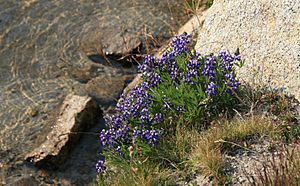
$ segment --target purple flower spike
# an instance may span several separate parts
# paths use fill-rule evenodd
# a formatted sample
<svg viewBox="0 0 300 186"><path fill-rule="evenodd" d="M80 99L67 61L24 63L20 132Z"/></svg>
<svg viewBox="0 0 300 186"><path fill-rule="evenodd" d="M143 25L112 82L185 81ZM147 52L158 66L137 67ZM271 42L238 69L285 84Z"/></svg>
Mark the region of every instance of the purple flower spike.
<svg viewBox="0 0 300 186"><path fill-rule="evenodd" d="M162 113L156 113L153 119L152 118L152 122L156 124L156 123L160 123L163 122L164 118Z"/></svg>
<svg viewBox="0 0 300 186"><path fill-rule="evenodd" d="M106 147L112 146L115 142L116 138L115 134L116 134L114 129L109 129L107 130L103 129L100 134L100 140L103 146Z"/></svg>
<svg viewBox="0 0 300 186"><path fill-rule="evenodd" d="M187 50L186 46L189 42L189 37L191 36L186 33L181 34L183 35L175 36L176 37L172 40L171 45L172 50L171 54L174 56L177 56L181 54Z"/></svg>
<svg viewBox="0 0 300 186"><path fill-rule="evenodd" d="M180 106L179 105L176 109L176 112L181 113L183 112L183 108Z"/></svg>
<svg viewBox="0 0 300 186"><path fill-rule="evenodd" d="M103 173L104 172L106 168L104 164L104 161L100 160L96 163L96 169L97 173Z"/></svg>
<svg viewBox="0 0 300 186"><path fill-rule="evenodd" d="M149 114L150 114L148 109L147 108L143 108L140 113L140 121L143 123L148 123L150 121L150 117Z"/></svg>
<svg viewBox="0 0 300 186"><path fill-rule="evenodd" d="M210 83L207 87L205 93L206 91L206 94L210 97L216 94L218 92L214 89L216 88L216 84L214 82L210 82Z"/></svg>
<svg viewBox="0 0 300 186"><path fill-rule="evenodd" d="M209 80L212 81L215 79L215 70L216 60L214 56L213 55L209 55L211 56L207 56L205 59L205 62L202 74L207 77L208 77Z"/></svg>
<svg viewBox="0 0 300 186"><path fill-rule="evenodd" d="M120 146L117 146L117 148L115 148L115 152L120 156L122 156L123 155L122 150Z"/></svg>

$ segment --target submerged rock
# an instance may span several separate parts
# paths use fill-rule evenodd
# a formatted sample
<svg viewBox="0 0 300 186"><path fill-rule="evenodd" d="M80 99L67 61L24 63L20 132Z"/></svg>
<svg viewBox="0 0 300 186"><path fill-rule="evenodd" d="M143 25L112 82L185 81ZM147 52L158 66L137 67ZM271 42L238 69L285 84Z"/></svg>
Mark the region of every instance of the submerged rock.
<svg viewBox="0 0 300 186"><path fill-rule="evenodd" d="M218 52L221 50L228 50L232 53L239 49L242 57L245 61L245 65L239 72L240 78L254 87L265 86L277 90L282 90L286 93L292 93L299 101L300 97L300 5L300 1L296 1L290 0L286 1L278 0L250 0L246 1L242 0L215 0L214 3L204 16L204 23L200 31L195 49L202 54L207 54L211 52Z"/></svg>
<svg viewBox="0 0 300 186"><path fill-rule="evenodd" d="M39 184L34 178L34 177L27 175L25 176L23 176L19 178L15 178L17 179L11 183L7 183L8 186L30 186L28 185L33 186L38 186Z"/></svg>
<svg viewBox="0 0 300 186"><path fill-rule="evenodd" d="M122 92L126 83L126 82L130 82L133 78L134 77L133 75L123 76L118 77L112 76L102 75L104 76L99 76L88 81L86 85L85 84L85 88L89 95L102 104L100 105L103 106L108 106L113 104L117 100L119 96Z"/></svg>
<svg viewBox="0 0 300 186"><path fill-rule="evenodd" d="M141 40L134 34L130 33L127 29L123 29L119 27L92 27L86 32L82 38L81 45L82 50L86 53L87 56L99 55L102 56L109 55L124 56L130 54L134 50L138 48L141 44Z"/></svg>
<svg viewBox="0 0 300 186"><path fill-rule="evenodd" d="M65 99L59 111L55 125L53 127L51 132L47 135L46 140L31 152L26 155L25 159L30 161L34 163L38 166L46 165L44 164L50 165L54 168L58 165L62 163L66 158L71 149L77 142L80 136L80 132L84 132L85 131L95 124L98 118L101 111L97 104L88 96L80 96L72 94L69 94Z"/></svg>

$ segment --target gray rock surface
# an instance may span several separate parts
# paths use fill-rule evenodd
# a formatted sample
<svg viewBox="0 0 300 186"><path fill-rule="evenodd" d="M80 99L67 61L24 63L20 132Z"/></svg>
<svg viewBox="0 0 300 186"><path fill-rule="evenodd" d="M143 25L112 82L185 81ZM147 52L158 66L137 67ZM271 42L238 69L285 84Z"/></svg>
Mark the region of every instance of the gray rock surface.
<svg viewBox="0 0 300 186"><path fill-rule="evenodd" d="M227 50L232 53L239 47L241 56L245 61L245 65L239 72L240 79L255 87L263 86L295 95L298 100L300 99L300 6L300 1L289 0L215 0L214 3L204 16L205 21L200 31L197 43L195 48L201 53L205 54L222 50Z"/></svg>
<svg viewBox="0 0 300 186"><path fill-rule="evenodd" d="M25 159L33 162L38 165L41 165L45 163L57 164L62 163L62 161L66 159L71 146L78 141L80 134L77 132L82 132L90 128L94 124L96 123L99 113L101 113L100 109L96 103L88 96L81 96L69 94L65 99L59 111L56 122L51 131L47 136L44 142L42 143L36 148L25 156Z"/></svg>
<svg viewBox="0 0 300 186"><path fill-rule="evenodd" d="M224 170L226 174L231 176L232 185L263 185L265 184L260 182L262 181L259 176L264 175L264 171L267 171L269 173L271 180L276 173L272 171L278 170L280 175L281 174L286 171L291 172L291 158L295 158L298 156L299 148L299 144L290 144L288 145L281 142L277 142L271 141L265 138L261 138L263 139L258 139L257 143L252 144L250 147L252 151L248 151L244 149L239 149L233 154L224 154L224 159L227 163L227 168ZM290 168L288 171L284 169Z"/></svg>

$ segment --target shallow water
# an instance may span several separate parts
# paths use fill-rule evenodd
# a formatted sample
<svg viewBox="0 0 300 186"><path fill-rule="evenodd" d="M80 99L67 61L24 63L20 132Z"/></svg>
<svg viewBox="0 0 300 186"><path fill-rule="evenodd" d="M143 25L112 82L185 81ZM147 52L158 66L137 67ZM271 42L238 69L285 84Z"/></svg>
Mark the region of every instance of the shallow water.
<svg viewBox="0 0 300 186"><path fill-rule="evenodd" d="M67 1L51 0L0 0L0 103L0 165L13 164L18 158L22 159L23 154L33 149L36 140L41 133L42 129L49 125L49 118L51 113L62 101L68 93L73 92L84 95L88 94L83 83L74 77L74 73L85 66L93 63L83 51L80 46L83 38L95 28L110 27L121 27L138 36L142 37L145 30L154 37L163 36L167 38L187 19L181 9L176 6L180 0L86 0L71 0ZM119 67L97 64L88 76L100 76L121 77L127 74L133 74L134 70L123 69ZM1 173L0 180L8 173Z"/></svg>

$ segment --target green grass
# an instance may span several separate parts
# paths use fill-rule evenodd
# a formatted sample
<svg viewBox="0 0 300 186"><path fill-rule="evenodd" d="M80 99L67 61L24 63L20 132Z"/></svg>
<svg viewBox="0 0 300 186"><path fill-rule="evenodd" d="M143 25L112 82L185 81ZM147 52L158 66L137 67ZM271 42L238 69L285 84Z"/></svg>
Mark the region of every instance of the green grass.
<svg viewBox="0 0 300 186"><path fill-rule="evenodd" d="M188 182L197 174L213 178L213 185L222 185L231 182L230 176L224 175L223 171L226 166L222 154L233 152L236 148L240 148L246 151L251 151L251 144L257 142L257 139L262 138L272 141L282 141L288 143L298 140L300 133L300 129L299 125L295 125L295 115L287 111L289 106L283 96L271 96L266 93L259 96L255 95L251 102L256 104L253 109L261 109L261 105L281 108L281 113L276 112L272 113L279 115L279 119L275 119L271 115L261 114L255 115L252 113L260 113L253 110L236 115L233 119L222 117L215 119L207 129L203 130L190 126L182 125L182 123L176 124L176 121L170 121L174 127L170 130L156 149L146 158L142 159L138 156L133 157L129 162L124 160L122 169L113 169L107 172L103 177L98 179L98 185L140 185L144 186L165 185L175 185L180 181ZM272 185L279 179L284 183L291 179L288 175L294 175L293 180L298 182L300 179L300 158L299 151L294 150L293 155L285 153L282 165L273 164L273 166L268 168L266 172L254 180L255 185L262 185L265 183ZM278 170L276 175L272 170L272 169ZM289 171L289 174L284 174L284 171ZM250 104L249 101L244 103ZM294 121L291 125L290 121Z"/></svg>
<svg viewBox="0 0 300 186"><path fill-rule="evenodd" d="M125 165L122 170L117 170L110 172L104 182L98 184L101 185L143 185L147 186L154 185L176 185L176 181L185 180L189 180L194 174L199 173L205 176L213 176L215 184L220 184L228 181L228 177L223 174L223 170L226 165L222 157L222 153L231 151L237 146L246 150L251 150L249 147L251 143L251 139L256 137L261 138L267 138L273 140L278 140L283 139L282 135L285 131L280 125L269 118L261 116L253 116L246 118L236 118L231 121L224 119L218 121L208 130L200 132L196 129L179 127L175 128L175 133L166 137L154 153L143 161L139 160L133 160Z"/></svg>
<svg viewBox="0 0 300 186"><path fill-rule="evenodd" d="M147 163L131 165L125 168L112 171L108 172L108 174L104 175L100 175L103 176L96 179L98 180L97 185L102 186L144 186L167 185L176 185L176 184L172 178L174 172L167 169L161 169L159 165L155 164L151 164Z"/></svg>
<svg viewBox="0 0 300 186"><path fill-rule="evenodd" d="M184 0L185 9L189 12L194 14L198 11L200 10L204 10L210 8L212 6L213 2L213 0Z"/></svg>

